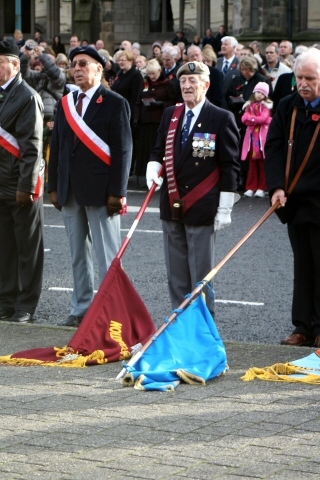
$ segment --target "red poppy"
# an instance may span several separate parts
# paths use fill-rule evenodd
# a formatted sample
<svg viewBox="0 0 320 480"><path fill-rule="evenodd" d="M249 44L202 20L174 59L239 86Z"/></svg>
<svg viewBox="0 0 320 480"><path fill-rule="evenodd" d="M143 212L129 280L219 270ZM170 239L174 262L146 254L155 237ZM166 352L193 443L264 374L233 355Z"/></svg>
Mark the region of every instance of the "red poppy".
<svg viewBox="0 0 320 480"><path fill-rule="evenodd" d="M318 114L312 114L312 116L311 117L313 121L319 121L320 117L320 115Z"/></svg>
<svg viewBox="0 0 320 480"><path fill-rule="evenodd" d="M96 103L98 103L98 104L103 102L103 98L101 94L98 99L97 98Z"/></svg>
<svg viewBox="0 0 320 480"><path fill-rule="evenodd" d="M238 66L234 63L232 64L231 65L231 69L237 68L235 67Z"/></svg>

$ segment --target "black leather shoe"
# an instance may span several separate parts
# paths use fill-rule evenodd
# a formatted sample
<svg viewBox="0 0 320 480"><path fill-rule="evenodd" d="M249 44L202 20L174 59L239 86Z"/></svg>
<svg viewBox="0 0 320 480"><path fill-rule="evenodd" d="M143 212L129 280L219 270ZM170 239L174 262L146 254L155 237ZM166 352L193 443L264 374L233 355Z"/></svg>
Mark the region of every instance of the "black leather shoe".
<svg viewBox="0 0 320 480"><path fill-rule="evenodd" d="M32 323L33 321L33 316L31 313L22 311L16 311L16 312L10 319L10 321L18 323Z"/></svg>
<svg viewBox="0 0 320 480"><path fill-rule="evenodd" d="M6 320L11 318L14 312L14 310L13 309L5 308L0 307L0 320Z"/></svg>
<svg viewBox="0 0 320 480"><path fill-rule="evenodd" d="M65 321L59 324L59 326L65 326L78 327L80 324L83 318L84 317L73 316L75 315L70 315Z"/></svg>

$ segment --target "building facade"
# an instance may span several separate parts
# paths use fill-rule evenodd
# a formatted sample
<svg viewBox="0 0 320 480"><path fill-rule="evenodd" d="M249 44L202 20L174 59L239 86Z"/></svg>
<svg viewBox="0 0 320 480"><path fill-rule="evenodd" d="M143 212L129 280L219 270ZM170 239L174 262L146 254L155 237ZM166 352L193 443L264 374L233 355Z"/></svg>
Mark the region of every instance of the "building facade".
<svg viewBox="0 0 320 480"><path fill-rule="evenodd" d="M97 0L0 0L0 35L12 34L15 29L22 29L25 38L33 38L35 29L40 29L43 33L43 37L50 43L55 35L60 34L64 43L68 44L71 35L75 33L93 43L99 38L104 40L106 48L111 52L125 39L142 44L142 50L148 54L150 46L155 40L171 40L178 29L182 29L190 42L195 35L203 36L209 26L216 35L221 24L226 25L228 33L237 37L241 43L247 43L252 40L259 40L265 45L274 40L290 39L296 44L312 45L320 42L320 0L115 0L111 1Z"/></svg>

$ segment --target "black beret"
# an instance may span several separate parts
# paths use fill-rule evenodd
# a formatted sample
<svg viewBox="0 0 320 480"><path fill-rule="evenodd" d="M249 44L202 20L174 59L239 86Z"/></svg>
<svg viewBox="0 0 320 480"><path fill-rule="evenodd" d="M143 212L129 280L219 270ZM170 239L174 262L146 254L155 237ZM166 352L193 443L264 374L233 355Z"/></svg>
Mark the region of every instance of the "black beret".
<svg viewBox="0 0 320 480"><path fill-rule="evenodd" d="M81 46L73 49L71 51L69 55L70 60L72 61L76 55L80 54L84 54L88 55L93 58L97 61L104 67L106 67L107 62L106 61L105 57L104 57L98 53L98 51L94 48L90 46Z"/></svg>
<svg viewBox="0 0 320 480"><path fill-rule="evenodd" d="M19 49L17 45L7 41L0 41L0 55L13 56L20 58L19 57L19 53L20 53Z"/></svg>

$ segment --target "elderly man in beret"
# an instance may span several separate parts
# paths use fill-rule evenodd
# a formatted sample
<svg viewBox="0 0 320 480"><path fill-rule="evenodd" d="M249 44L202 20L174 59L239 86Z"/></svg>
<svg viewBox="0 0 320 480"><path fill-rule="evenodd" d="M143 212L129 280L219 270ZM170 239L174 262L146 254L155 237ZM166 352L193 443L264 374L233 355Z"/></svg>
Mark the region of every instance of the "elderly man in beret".
<svg viewBox="0 0 320 480"><path fill-rule="evenodd" d="M19 49L15 43L1 41L0 46L0 185L0 319L21 323L31 322L41 293L43 265L43 208L41 183L44 179L39 175L41 166L43 125L42 115L43 105L40 97L22 78L20 72Z"/></svg>
<svg viewBox="0 0 320 480"><path fill-rule="evenodd" d="M184 64L177 72L184 103L166 109L163 115L156 144L147 167L147 182L149 189L155 181L160 188L160 217L162 221L166 267L172 308L177 308L184 299L185 295L194 289L198 281L202 280L213 267L215 233L231 223L231 213L235 197L236 181L239 169L238 158L239 133L233 115L229 112L213 105L206 98L206 93L209 87L209 69L204 63L195 61ZM158 177L165 156L165 172L163 184ZM212 314L214 306L212 298L207 294L207 303Z"/></svg>
<svg viewBox="0 0 320 480"><path fill-rule="evenodd" d="M107 89L101 84L101 80L106 61L94 48L88 46L74 48L70 54L71 66L79 91L68 94L59 101L52 138L48 184L51 200L54 206L62 212L70 245L74 282L70 315L61 325L78 326L90 305L94 295L94 282L93 249L97 258L99 277L101 283L120 247L120 219L119 214L123 207L122 200L125 196L131 160L132 144L130 126L130 110L128 102L121 96Z"/></svg>

